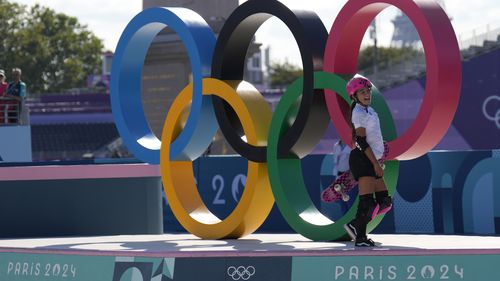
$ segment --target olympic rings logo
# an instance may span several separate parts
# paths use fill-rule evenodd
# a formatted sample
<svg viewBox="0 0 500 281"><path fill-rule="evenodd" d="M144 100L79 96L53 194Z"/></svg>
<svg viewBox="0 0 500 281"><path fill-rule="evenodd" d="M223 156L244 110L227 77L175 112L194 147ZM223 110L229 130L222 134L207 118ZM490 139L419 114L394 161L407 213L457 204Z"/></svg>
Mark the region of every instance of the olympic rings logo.
<svg viewBox="0 0 500 281"><path fill-rule="evenodd" d="M227 270L227 274L234 280L238 280L242 279L243 280L247 280L255 274L255 268L252 266L245 267L243 266L234 267L236 266L230 266Z"/></svg>
<svg viewBox="0 0 500 281"><path fill-rule="evenodd" d="M496 122L495 123L498 129L500 129L500 109L497 109L496 114L492 115L489 114L487 110L487 108L488 104L492 101L500 102L500 97L495 95L488 97L483 103L482 110L485 117L487 119L490 121Z"/></svg>
<svg viewBox="0 0 500 281"><path fill-rule="evenodd" d="M331 119L343 141L350 143L350 127L346 117L348 110L345 78L356 74L360 42L372 19L385 8L392 5L406 13L419 32L426 53L427 75L425 95L415 121L405 133L398 137L390 111L379 93L374 90L373 105L380 116L384 138L390 144L388 159L403 160L416 158L426 153L438 143L449 127L457 108L461 86L461 65L458 44L448 17L436 2L425 0L349 0L339 13L329 34L315 12L291 10L276 0L249 0L237 8L228 18L217 39L206 22L195 12L182 8L153 8L145 10L132 19L121 36L114 57L111 81L111 99L114 118L123 141L139 160L152 164L160 164L163 185L173 213L182 225L191 233L206 239L237 238L252 233L263 223L275 201L286 221L297 232L313 240L335 240L347 237L341 225L354 216L355 208L351 208L346 215L334 222L320 213L310 198L304 183L300 160L312 151ZM242 80L246 51L257 29L272 16L279 18L289 29L298 43L305 75L286 90L273 113L256 88ZM172 104L167 116L160 141L149 129L141 104L141 77L143 62L149 46L156 35L167 25L174 30L186 47L191 63L193 81L182 90ZM239 203L228 217L221 219L210 212L198 193L191 163L205 151L218 127L235 151L248 160L247 181ZM395 191L399 166L398 161L388 161L386 165L385 179L391 194ZM369 232L381 221L380 215L368 227Z"/></svg>

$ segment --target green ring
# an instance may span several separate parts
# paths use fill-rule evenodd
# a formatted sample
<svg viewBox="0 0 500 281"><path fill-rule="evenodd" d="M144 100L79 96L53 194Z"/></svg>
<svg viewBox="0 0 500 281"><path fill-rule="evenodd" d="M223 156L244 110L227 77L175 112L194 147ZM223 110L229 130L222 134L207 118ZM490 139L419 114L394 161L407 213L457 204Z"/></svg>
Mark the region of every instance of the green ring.
<svg viewBox="0 0 500 281"><path fill-rule="evenodd" d="M289 127L290 122L296 110L297 102L301 95L303 80L301 77L291 85L283 95L274 112L269 131L267 155L268 163L269 178L278 208L289 225L298 233L312 240L318 241L347 240L348 236L342 226L354 217L357 209L358 199L344 216L335 222L323 215L316 207L312 201L304 183L300 159L292 155L278 159L278 143L280 138ZM379 115L384 140L389 141L396 138L397 134L393 118L389 108L378 90L374 86L373 95L373 106ZM346 80L336 74L324 72L314 72L314 89L329 89L338 93L345 101L349 100L346 91ZM388 188L389 194L393 195L395 191L399 172L399 161L387 161L384 176ZM379 215L368 225L367 232L372 230L383 220L383 215Z"/></svg>

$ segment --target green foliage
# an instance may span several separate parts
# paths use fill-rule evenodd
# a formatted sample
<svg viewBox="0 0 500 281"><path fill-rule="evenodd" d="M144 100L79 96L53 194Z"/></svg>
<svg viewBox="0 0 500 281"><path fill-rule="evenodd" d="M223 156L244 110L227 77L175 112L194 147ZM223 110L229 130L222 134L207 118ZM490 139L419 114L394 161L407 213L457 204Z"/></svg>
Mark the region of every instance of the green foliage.
<svg viewBox="0 0 500 281"><path fill-rule="evenodd" d="M378 55L377 56L378 68L382 69L390 66L391 63L396 63L421 55L421 51L419 51L409 47L398 48L388 47L378 47L377 50ZM374 59L374 51L373 47L368 47L361 50L359 55L358 62L358 69L362 70L367 69L373 67Z"/></svg>
<svg viewBox="0 0 500 281"><path fill-rule="evenodd" d="M271 66L269 73L270 86L274 88L285 88L298 78L302 76L303 72L300 67L288 62L282 63L278 63L274 62ZM378 47L378 68L383 69L391 66L391 64L399 63L412 58L423 55L422 51L407 47L400 48L386 47ZM358 59L358 70L369 70L373 67L374 59L373 61L374 52L373 47L367 47L360 51Z"/></svg>
<svg viewBox="0 0 500 281"><path fill-rule="evenodd" d="M58 92L66 89L86 86L86 75L100 72L103 44L85 25L81 25L76 18L58 13L51 9L37 5L30 8L4 0L0 0L0 36L2 40L0 47L0 68L5 69L8 80L10 76L10 68L19 67L23 70L22 78L27 84L29 93Z"/></svg>
<svg viewBox="0 0 500 281"><path fill-rule="evenodd" d="M270 85L274 88L285 88L298 78L302 76L303 72L301 68L288 62L282 63L276 63L276 62L271 65L269 72L270 77Z"/></svg>

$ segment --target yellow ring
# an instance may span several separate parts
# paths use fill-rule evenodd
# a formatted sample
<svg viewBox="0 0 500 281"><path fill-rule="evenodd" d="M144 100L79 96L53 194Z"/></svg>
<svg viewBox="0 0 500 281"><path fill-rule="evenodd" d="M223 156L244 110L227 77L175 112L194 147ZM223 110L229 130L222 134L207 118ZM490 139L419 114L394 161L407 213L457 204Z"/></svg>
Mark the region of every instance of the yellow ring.
<svg viewBox="0 0 500 281"><path fill-rule="evenodd" d="M274 199L270 185L268 175L267 163L248 162L247 179L245 187L239 202L231 214L222 220L209 211L199 194L195 180L191 161L170 161L170 145L182 129L182 116L191 103L192 89L191 82L176 98L171 106L164 124L161 142L160 168L163 184L172 212L183 227L192 234L204 239L238 238L254 232L266 219L274 203ZM206 77L203 81L203 95L215 95L226 101L234 110L239 118L249 144L262 146L267 144L268 130L272 115L272 111L260 93L249 83L242 81L223 81Z"/></svg>

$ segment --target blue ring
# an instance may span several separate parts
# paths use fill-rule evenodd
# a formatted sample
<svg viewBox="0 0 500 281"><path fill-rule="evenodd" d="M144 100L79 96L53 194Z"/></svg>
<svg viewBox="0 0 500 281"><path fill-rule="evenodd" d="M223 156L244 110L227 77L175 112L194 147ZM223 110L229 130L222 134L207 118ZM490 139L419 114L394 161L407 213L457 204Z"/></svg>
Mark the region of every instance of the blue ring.
<svg viewBox="0 0 500 281"><path fill-rule="evenodd" d="M216 132L218 126L213 109L211 96L202 96L202 79L210 76L213 52L215 45L215 36L212 30L201 16L191 10L183 8L165 8L155 7L143 11L134 17L127 26L121 36L115 51L112 67L110 92L113 116L119 133L128 149L141 161L152 164L159 164L161 142L150 129L143 110L141 97L142 69L148 49L156 35L167 26L176 32L185 46L190 60L193 79L193 95L190 113L185 127L171 145L171 160L192 161L202 154L211 141Z"/></svg>

